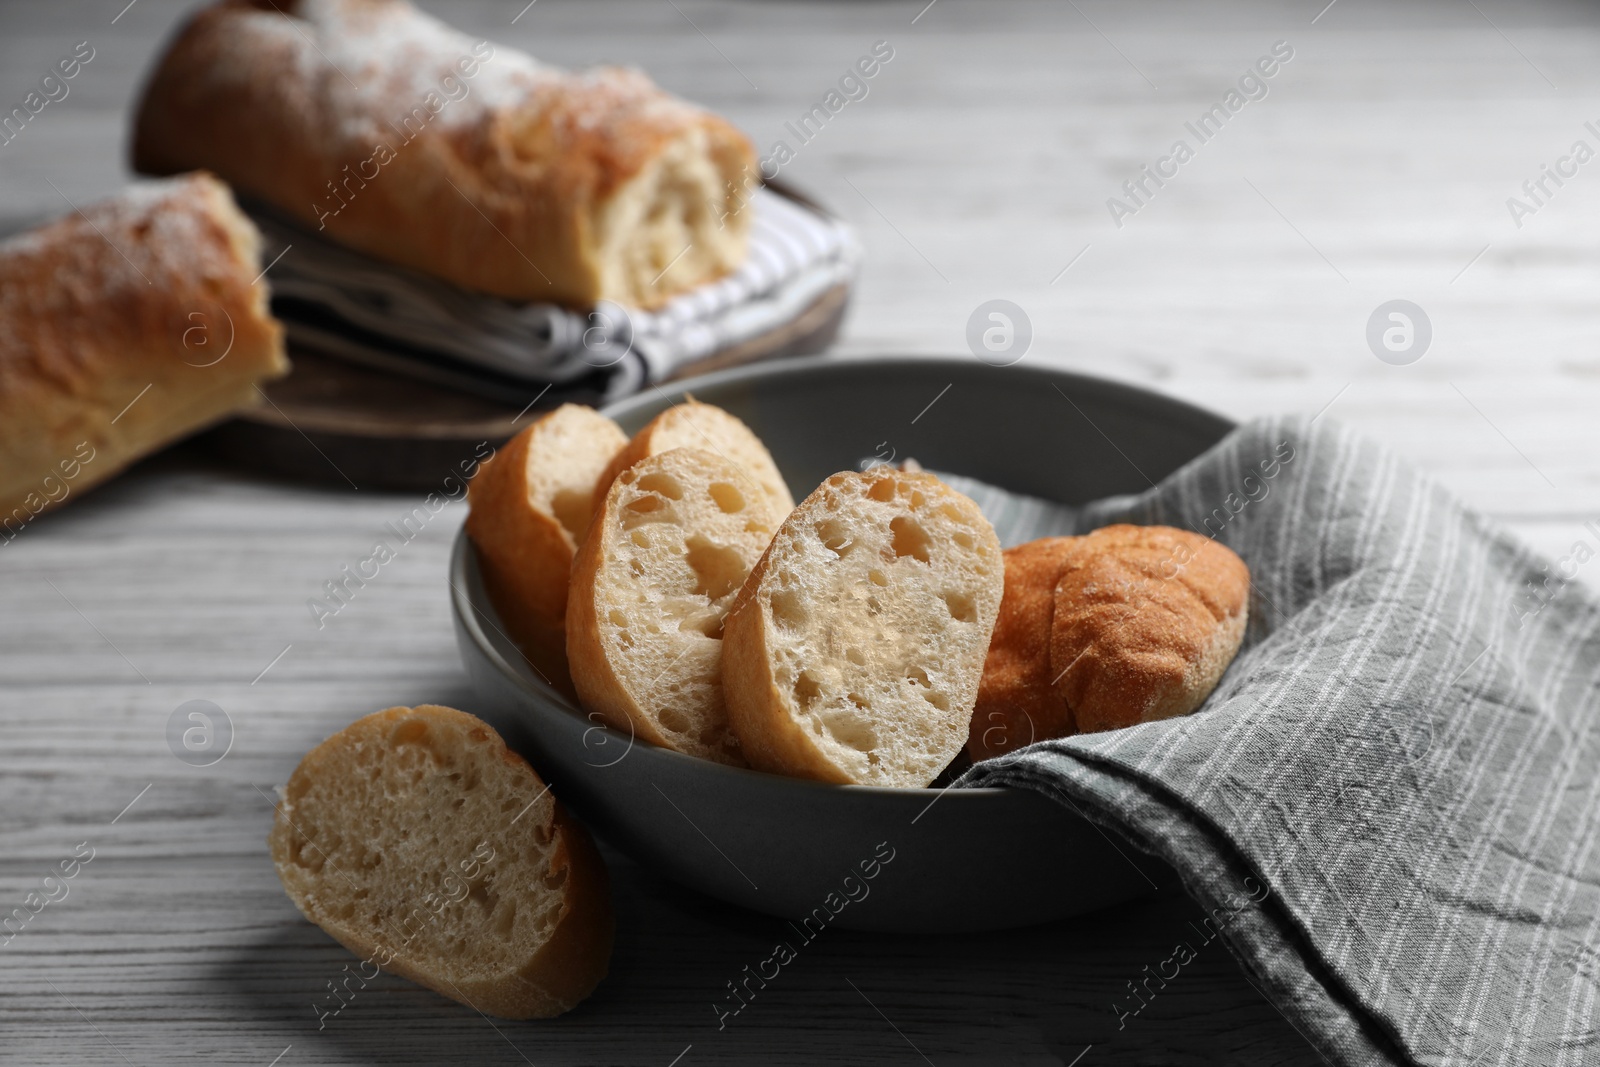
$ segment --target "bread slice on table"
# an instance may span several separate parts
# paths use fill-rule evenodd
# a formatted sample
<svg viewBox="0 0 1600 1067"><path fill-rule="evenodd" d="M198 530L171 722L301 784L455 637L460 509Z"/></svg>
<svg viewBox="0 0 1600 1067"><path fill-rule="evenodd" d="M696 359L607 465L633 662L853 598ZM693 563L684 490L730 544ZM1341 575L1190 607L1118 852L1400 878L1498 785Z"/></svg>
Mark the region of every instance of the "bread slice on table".
<svg viewBox="0 0 1600 1067"><path fill-rule="evenodd" d="M614 927L606 868L584 828L569 817L523 759L508 750L495 730L471 715L444 706L395 707L360 719L307 753L283 791L269 839L271 855L287 893L302 913L369 965L401 975L486 1014L510 1018L552 1017L583 1001L607 973Z"/></svg>
<svg viewBox="0 0 1600 1067"><path fill-rule="evenodd" d="M721 674L724 615L778 526L764 492L741 467L712 452L682 447L646 458L622 471L610 488L574 563L567 615L568 656L574 683L583 705L616 727L653 743L707 759L742 766L738 742L728 728Z"/></svg>
<svg viewBox="0 0 1600 1067"><path fill-rule="evenodd" d="M1078 732L1096 732L1188 714L1205 702L1238 651L1247 622L1250 576L1246 564L1227 547L1188 531L1162 526L1112 525L1073 540L1055 587L1050 636L1050 658L1056 694L1070 707Z"/></svg>
<svg viewBox="0 0 1600 1067"><path fill-rule="evenodd" d="M720 408L691 399L661 413L635 434L624 449L615 456L599 482L596 492L596 510L616 476L644 458L678 448L691 448L712 452L737 465L763 490L772 513L779 522L794 508L794 500L777 466L763 443L742 421Z"/></svg>
<svg viewBox="0 0 1600 1067"><path fill-rule="evenodd" d="M627 444L627 437L612 420L585 406L566 403L525 428L482 465L469 485L466 530L477 550L485 586L506 631L541 675L565 693L573 693L566 662L565 613L572 562L591 519L594 487L611 459Z"/></svg>
<svg viewBox="0 0 1600 1067"><path fill-rule="evenodd" d="M879 467L864 473L843 472L830 477L790 515L749 577L725 625L723 673L730 720L752 767L836 783L910 787L927 786L962 748L1003 590L1003 557L994 530L973 502L931 475Z"/></svg>
<svg viewBox="0 0 1600 1067"><path fill-rule="evenodd" d="M1048 738L1066 736L1076 732L1071 708L1054 689L1056 674L1051 667L1051 628L1056 602L1056 584L1079 537L1050 537L1012 547L1004 552L1005 587L974 707L966 753L974 760L985 759Z"/></svg>

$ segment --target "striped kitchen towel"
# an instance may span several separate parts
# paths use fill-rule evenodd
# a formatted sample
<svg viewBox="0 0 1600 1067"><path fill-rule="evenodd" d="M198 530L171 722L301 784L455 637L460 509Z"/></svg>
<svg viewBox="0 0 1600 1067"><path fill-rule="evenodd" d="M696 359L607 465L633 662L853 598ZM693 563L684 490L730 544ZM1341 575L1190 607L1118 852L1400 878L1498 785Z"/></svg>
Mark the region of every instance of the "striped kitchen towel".
<svg viewBox="0 0 1600 1067"><path fill-rule="evenodd" d="M1076 807L1174 868L1239 959L1246 975L1330 1061L1342 1065L1381 1063L1502 1067L1600 1062L1600 601L1573 576L1600 548L1600 534L1586 527L1559 563L1532 554L1382 448L1334 426L1275 419L1247 425L1146 493L1081 508L1047 507L957 479L991 515L1002 517L1007 544L1048 533L1079 533L1113 522L1164 523L1214 537L1240 554L1253 573L1250 621L1243 650L1203 709L1188 717L1041 743L976 766L957 784L1029 787ZM1105 991L1115 1028L1129 1025L1156 989L1132 984Z"/></svg>
<svg viewBox="0 0 1600 1067"><path fill-rule="evenodd" d="M275 312L285 320L290 338L363 364L457 385L510 400L533 396L546 386L583 392L574 398L601 405L671 377L679 369L791 322L828 290L853 278L860 259L860 248L847 224L766 188L756 188L748 205L753 214L747 261L733 274L675 297L656 312L629 309L607 302L586 313L548 304L517 304L497 297L467 292L421 273L370 259L292 224L258 203L245 204L263 235Z"/></svg>

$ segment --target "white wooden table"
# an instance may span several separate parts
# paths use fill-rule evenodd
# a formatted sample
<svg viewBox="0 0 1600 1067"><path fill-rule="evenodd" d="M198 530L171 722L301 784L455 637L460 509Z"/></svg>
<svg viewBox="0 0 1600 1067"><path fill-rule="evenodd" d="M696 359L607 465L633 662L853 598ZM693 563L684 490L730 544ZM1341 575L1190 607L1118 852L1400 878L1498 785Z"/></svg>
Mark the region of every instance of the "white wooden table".
<svg viewBox="0 0 1600 1067"><path fill-rule="evenodd" d="M964 353L967 316L984 299L1009 298L1027 311L1035 337L1027 357L1151 386L1241 418L1280 410L1321 411L1382 438L1534 545L1559 553L1599 511L1600 161L1582 167L1517 227L1505 202L1600 124L1600 12L1574 4L1324 2L1010 5L915 0L853 5L644 0L616 5L502 0L431 6L462 27L561 63L636 62L670 88L731 115L764 150L878 40L890 41L895 58L782 172L858 223L869 256L840 353ZM553 1023L496 1024L401 981L383 977L319 1032L314 1009L349 957L293 910L265 855L271 793L310 746L360 713L425 700L472 708L450 632L443 567L462 511L448 508L321 632L304 603L415 501L399 494L312 489L257 480L180 447L32 526L0 550L0 910L17 907L80 842L95 851L69 888L0 949L0 1062L23 1064L622 1063L1184 1064L1316 1062L1308 1046L1215 947L1121 1032L1108 1005L1181 935L1192 906L1177 896L1027 932L904 939L831 931L726 1031L709 1008L728 978L767 949L777 923L676 889L612 854L621 929L611 977L581 1009ZM128 108L142 73L183 7L155 0L0 5L0 110L8 110L79 40L96 53L70 91L0 151L0 228L13 230L122 185ZM1294 57L1118 229L1105 202L1174 141L1279 40ZM229 755L209 768L184 765L167 748L168 716L194 698L220 704L236 728ZM1370 313L1396 297L1422 306L1435 334L1421 361L1397 367L1377 360L1363 336Z"/></svg>

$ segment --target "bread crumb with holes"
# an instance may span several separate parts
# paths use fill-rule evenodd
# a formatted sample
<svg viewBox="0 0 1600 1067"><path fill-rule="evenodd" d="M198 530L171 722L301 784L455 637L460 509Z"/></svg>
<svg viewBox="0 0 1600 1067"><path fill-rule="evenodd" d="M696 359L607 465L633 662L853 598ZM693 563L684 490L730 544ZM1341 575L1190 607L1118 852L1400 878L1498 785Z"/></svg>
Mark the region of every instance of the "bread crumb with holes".
<svg viewBox="0 0 1600 1067"><path fill-rule="evenodd" d="M829 478L790 515L749 577L725 625L723 679L731 722L752 767L838 783L907 787L925 787L961 751L1003 589L1002 553L993 528L974 503L930 474L879 468L866 472L842 472Z"/></svg>
<svg viewBox="0 0 1600 1067"><path fill-rule="evenodd" d="M574 684L585 707L600 714L611 726L659 745L728 764L744 765L737 737L729 730L722 684L723 619L752 567L771 540L777 522L766 492L742 467L714 453L694 448L679 448L646 457L620 472L607 494L574 565L567 617L568 653Z"/></svg>
<svg viewBox="0 0 1600 1067"><path fill-rule="evenodd" d="M608 971L614 926L606 868L584 828L569 816L532 770L485 722L455 709L426 705L393 708L365 716L316 747L301 761L283 790L269 838L271 855L285 889L300 911L356 955L489 1015L511 1018L550 1017L569 1010L590 994Z"/></svg>

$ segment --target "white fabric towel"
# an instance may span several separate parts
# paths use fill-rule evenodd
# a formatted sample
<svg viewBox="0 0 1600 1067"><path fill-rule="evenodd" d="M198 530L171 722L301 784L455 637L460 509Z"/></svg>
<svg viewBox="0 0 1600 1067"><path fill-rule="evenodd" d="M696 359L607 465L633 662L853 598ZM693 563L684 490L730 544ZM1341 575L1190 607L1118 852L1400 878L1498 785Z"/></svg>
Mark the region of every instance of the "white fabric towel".
<svg viewBox="0 0 1600 1067"><path fill-rule="evenodd" d="M264 236L275 310L287 321L290 334L338 354L405 373L452 365L454 370L538 388L603 380L597 392L607 402L669 377L679 367L755 337L794 318L830 288L853 278L861 254L850 227L769 189L758 188L749 202L753 215L748 260L731 275L678 296L653 313L604 302L587 315L550 304L517 304L500 298L468 292L415 271L382 263L300 228L255 205L248 205Z"/></svg>

